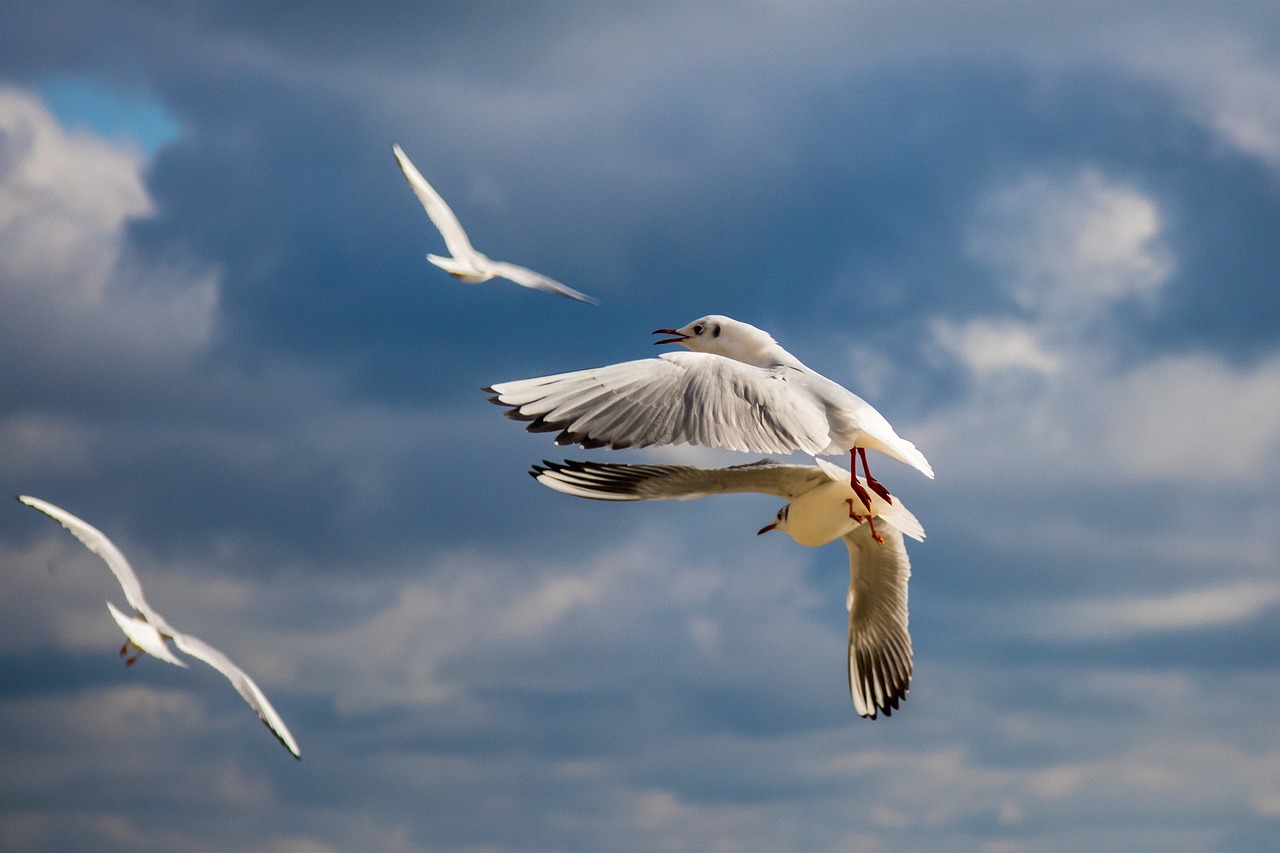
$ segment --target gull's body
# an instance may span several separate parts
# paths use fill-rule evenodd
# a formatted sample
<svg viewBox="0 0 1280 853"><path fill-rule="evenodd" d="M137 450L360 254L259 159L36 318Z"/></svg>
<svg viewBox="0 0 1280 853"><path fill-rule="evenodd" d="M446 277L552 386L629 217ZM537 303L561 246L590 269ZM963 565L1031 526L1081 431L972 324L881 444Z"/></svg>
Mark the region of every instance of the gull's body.
<svg viewBox="0 0 1280 853"><path fill-rule="evenodd" d="M865 400L807 367L757 327L718 315L709 315L679 329L661 329L656 332L675 336L657 343L678 343L691 350L580 371L496 384L487 389L494 403L511 407L507 417L529 421L529 431L560 431L556 444L578 443L587 448L691 444L758 453L859 454L865 467L865 449L879 450L933 477L933 471L922 453L910 442L898 436L888 421ZM854 478L850 482L865 506L871 506L864 489L888 495L868 473L866 488Z"/></svg>
<svg viewBox="0 0 1280 853"><path fill-rule="evenodd" d="M165 640L171 640L178 649L203 661L224 675L254 710L275 736L297 759L301 756L295 741L280 717L253 680L221 652L197 637L177 631L146 601L141 585L126 558L101 531L61 508L39 499L20 495L17 500L52 517L79 539L88 549L102 558L118 580L130 605L137 614L129 617L107 601L111 615L129 640L121 651L123 656L129 644L164 661L185 668L186 664L171 652Z"/></svg>
<svg viewBox="0 0 1280 853"><path fill-rule="evenodd" d="M532 270L510 263L493 260L474 248L456 216L440 195L424 178L398 145L393 145L393 151L401 169L415 194L444 239L451 257L428 254L427 259L456 278L468 283L479 283L498 277L505 278L523 286L549 292L592 304L599 304L597 300Z"/></svg>
<svg viewBox="0 0 1280 853"><path fill-rule="evenodd" d="M785 532L800 544L815 547L843 538L850 558L850 584L845 602L849 611L848 638L848 671L850 691L857 713L874 719L880 710L888 717L908 691L913 667L907 601L910 566L902 534L922 541L925 533L917 518L900 503L872 495L871 513L883 533L877 535L869 519L854 512L861 498L849 484L849 472L820 459L817 466L784 464L764 461L715 470L676 465L632 465L571 462L536 465L530 473L544 485L573 496L607 500L691 499L710 494L753 492L776 495L790 501L760 533L775 529Z"/></svg>

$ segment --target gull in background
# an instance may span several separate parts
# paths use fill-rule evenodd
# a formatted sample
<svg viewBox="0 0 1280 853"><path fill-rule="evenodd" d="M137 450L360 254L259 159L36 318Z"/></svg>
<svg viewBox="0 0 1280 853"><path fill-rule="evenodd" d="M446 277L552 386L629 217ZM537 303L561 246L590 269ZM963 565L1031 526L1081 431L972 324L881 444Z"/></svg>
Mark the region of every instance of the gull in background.
<svg viewBox="0 0 1280 853"><path fill-rule="evenodd" d="M850 452L850 484L868 512L872 505L868 490L891 502L890 492L870 475L865 449L879 450L933 477L932 467L914 444L898 436L887 420L866 401L804 365L760 328L720 315L709 315L678 329L658 329L653 334L671 335L655 344L677 343L691 350L592 369L496 384L485 389L495 404L509 406L508 417L529 422L528 431L561 431L555 442L560 445L577 443L585 448L691 444L757 453L788 453L800 451L816 456ZM855 476L859 457L866 475L865 485Z"/></svg>
<svg viewBox="0 0 1280 853"><path fill-rule="evenodd" d="M923 541L925 532L916 517L899 502L872 496L869 516L854 511L861 498L849 484L849 472L818 458L816 466L783 464L767 460L729 468L707 469L679 465L611 464L567 461L534 466L530 475L550 488L578 497L619 501L698 498L706 495L749 492L776 495L790 500L758 534L780 529L801 545L818 547L842 537L849 553L850 581L845 603L849 612L847 665L850 692L857 714L874 719L880 710L887 718L908 692L912 670L912 649L908 626L908 581L911 570L902 534Z"/></svg>
<svg viewBox="0 0 1280 853"><path fill-rule="evenodd" d="M130 616L123 613L108 601L106 605L127 639L119 652L123 658L131 647L138 651L125 662L130 666L145 652L172 664L186 668L186 664L171 652L165 640L171 640L179 650L205 662L224 675L254 710L277 739L297 758L301 757L297 744L282 720L254 681L221 652L197 637L177 631L146 601L141 585L126 558L102 532L76 516L48 502L30 496L18 496L19 501L49 515L67 529L91 551L103 559L116 577L136 615Z"/></svg>
<svg viewBox="0 0 1280 853"><path fill-rule="evenodd" d="M520 285L560 295L591 304L599 304L599 300L575 290L535 271L510 263L493 260L474 248L456 216L440 195L424 178L398 145L393 145L393 151L402 171L432 222L440 232L452 257L444 257L432 254L426 255L429 261L464 282L479 283L498 277L506 278Z"/></svg>

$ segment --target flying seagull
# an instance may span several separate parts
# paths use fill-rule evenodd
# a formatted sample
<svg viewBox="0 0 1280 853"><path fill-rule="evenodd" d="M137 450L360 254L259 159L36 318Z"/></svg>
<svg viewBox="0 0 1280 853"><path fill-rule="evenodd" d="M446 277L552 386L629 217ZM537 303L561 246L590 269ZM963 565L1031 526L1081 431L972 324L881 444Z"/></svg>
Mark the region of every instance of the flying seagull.
<svg viewBox="0 0 1280 853"><path fill-rule="evenodd" d="M506 416L529 422L528 431L560 431L556 444L578 443L585 448L693 444L757 453L788 453L799 451L815 455L851 453L851 486L868 511L872 508L868 489L888 502L891 495L868 471L866 449L879 450L933 477L932 467L914 444L898 436L887 420L866 401L804 365L765 332L749 324L719 315L709 315L678 329L658 329L653 334L670 335L655 344L679 344L690 350L586 370L495 384L485 389L495 404L512 407ZM865 487L855 475L859 457L866 475Z"/></svg>
<svg viewBox="0 0 1280 853"><path fill-rule="evenodd" d="M599 300L575 290L535 271L510 263L493 260L474 248L456 216L443 199L421 174L398 145L393 145L393 151L402 171L432 222L440 232L452 257L444 257L432 254L426 255L429 261L464 282L479 283L498 277L505 278L523 286L549 292L592 304L599 304Z"/></svg>
<svg viewBox="0 0 1280 853"><path fill-rule="evenodd" d="M888 502L877 494L871 497L871 516L860 514L860 499L849 484L849 472L819 458L816 466L783 464L767 460L727 468L707 469L678 465L633 465L567 461L534 466L530 475L548 487L579 497L617 501L696 498L711 494L752 492L776 495L790 500L758 534L780 529L801 545L816 547L843 537L850 558L850 584L845 601L848 611L848 680L856 713L874 719L880 710L888 717L908 692L912 670L912 649L908 626L908 581L911 570L902 534L923 541L924 530L917 518L898 501Z"/></svg>
<svg viewBox="0 0 1280 853"><path fill-rule="evenodd" d="M48 502L30 496L17 496L19 501L49 515L67 529L91 551L103 559L116 577L136 615L126 615L107 601L111 614L127 638L120 651L122 658L132 647L137 652L125 662L130 666L144 653L149 653L163 661L186 668L186 664L171 652L165 640L171 640L178 649L208 664L228 678L232 684L282 744L297 758L301 757L297 744L283 721L254 681L221 652L197 637L177 631L146 601L140 582L125 557L102 532L76 516Z"/></svg>

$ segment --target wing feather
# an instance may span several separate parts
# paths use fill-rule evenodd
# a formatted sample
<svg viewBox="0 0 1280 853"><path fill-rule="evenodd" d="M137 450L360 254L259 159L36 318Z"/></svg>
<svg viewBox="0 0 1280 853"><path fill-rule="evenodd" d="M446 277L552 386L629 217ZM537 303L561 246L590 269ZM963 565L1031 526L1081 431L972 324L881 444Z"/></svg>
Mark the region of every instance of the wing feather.
<svg viewBox="0 0 1280 853"><path fill-rule="evenodd" d="M441 234L451 255L456 259L473 263L482 256L475 250L455 214L435 189L426 180L398 145L393 145L393 152L402 171L430 219Z"/></svg>
<svg viewBox="0 0 1280 853"><path fill-rule="evenodd" d="M195 636L174 631L172 637L175 645L181 650L203 661L225 676L280 742L297 758L301 757L296 742L281 718L255 682L223 653Z"/></svg>
<svg viewBox="0 0 1280 853"><path fill-rule="evenodd" d="M544 460L543 466L533 466L530 475L550 488L572 495L603 500L636 500L691 499L710 494L751 493L769 494L792 499L827 481L826 475L813 466L787 465L768 460L720 469L706 469L677 465L613 464L571 461L557 463Z"/></svg>
<svg viewBox="0 0 1280 853"><path fill-rule="evenodd" d="M566 297L594 305L600 304L599 300L565 285L540 273L512 263L501 261L489 261L486 266L497 275L523 286Z"/></svg>
<svg viewBox="0 0 1280 853"><path fill-rule="evenodd" d="M167 633L169 626L162 616L151 607L144 596L141 584L128 561L120 550L98 529L69 512L41 499L23 495L16 498L21 502L50 516L68 530L89 550L103 559L119 582L127 600L131 606L160 631Z"/></svg>
<svg viewBox="0 0 1280 853"><path fill-rule="evenodd" d="M692 444L758 453L823 452L831 442L826 412L813 396L794 392L784 376L793 368L760 368L715 355L687 352L665 354L659 358L631 361L593 369L496 384L487 389L494 403L511 407L508 417L531 421L530 431L562 429L556 443L611 447Z"/></svg>
<svg viewBox="0 0 1280 853"><path fill-rule="evenodd" d="M910 565L901 532L888 523L877 526L885 542L878 545L872 538L869 526L863 523L843 537L850 555L849 624L849 686L855 708L860 715L874 719L880 711L889 717L909 690L912 668L911 640L908 630L908 585Z"/></svg>

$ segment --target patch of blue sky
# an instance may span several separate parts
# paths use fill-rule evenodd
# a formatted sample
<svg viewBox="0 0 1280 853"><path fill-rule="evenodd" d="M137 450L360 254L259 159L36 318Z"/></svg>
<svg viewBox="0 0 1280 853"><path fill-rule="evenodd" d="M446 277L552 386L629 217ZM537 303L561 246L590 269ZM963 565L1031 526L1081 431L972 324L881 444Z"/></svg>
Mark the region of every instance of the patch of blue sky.
<svg viewBox="0 0 1280 853"><path fill-rule="evenodd" d="M148 158L181 135L181 124L159 101L142 91L114 89L84 78L56 78L37 87L42 99L62 124L69 129L86 129L98 135L115 140L129 139L136 143Z"/></svg>

